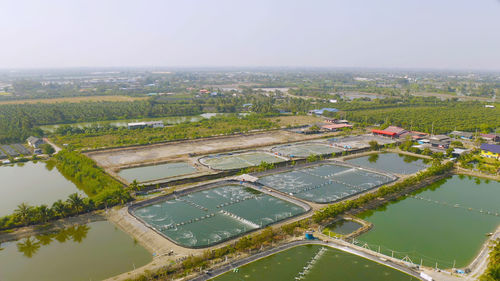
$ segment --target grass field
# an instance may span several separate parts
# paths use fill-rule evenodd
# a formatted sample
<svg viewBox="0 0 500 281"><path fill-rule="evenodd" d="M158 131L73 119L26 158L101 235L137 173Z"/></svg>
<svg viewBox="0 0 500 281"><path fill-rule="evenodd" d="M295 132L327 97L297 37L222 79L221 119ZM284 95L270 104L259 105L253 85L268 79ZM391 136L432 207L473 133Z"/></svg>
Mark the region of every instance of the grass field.
<svg viewBox="0 0 500 281"><path fill-rule="evenodd" d="M0 105L3 104L30 104L43 103L47 104L58 103L71 103L86 102L111 101L115 102L124 101L132 101L146 99L145 97L140 97L118 96L84 96L80 97L67 97L48 99L32 99L18 100L0 101Z"/></svg>

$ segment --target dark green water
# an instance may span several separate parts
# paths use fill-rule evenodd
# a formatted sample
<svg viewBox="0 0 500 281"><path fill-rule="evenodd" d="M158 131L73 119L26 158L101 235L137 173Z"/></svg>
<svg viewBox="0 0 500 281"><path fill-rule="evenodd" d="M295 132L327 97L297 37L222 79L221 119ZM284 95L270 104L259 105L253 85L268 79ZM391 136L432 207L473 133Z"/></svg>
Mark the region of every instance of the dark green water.
<svg viewBox="0 0 500 281"><path fill-rule="evenodd" d="M379 153L347 160L346 162L379 170L384 171L391 173L402 174L412 174L424 169L428 167L424 160L424 159L406 155L393 153Z"/></svg>
<svg viewBox="0 0 500 281"><path fill-rule="evenodd" d="M100 280L129 271L146 264L152 260L152 256L142 247L134 242L131 238L108 222L102 221L79 226L71 227L57 233L29 238L1 244L0 257L0 281L77 281Z"/></svg>
<svg viewBox="0 0 500 281"><path fill-rule="evenodd" d="M399 281L418 280L418 279L399 271L346 252L326 247L324 247L326 250L305 276L304 281L318 281L322 280L335 281L367 281L372 280ZM296 247L276 254L241 267L238 272L231 271L213 279L217 281L236 281L240 280L251 281L265 281L294 280L308 263L318 252L324 246L314 245L305 245Z"/></svg>
<svg viewBox="0 0 500 281"><path fill-rule="evenodd" d="M500 183L495 181L487 181L472 177L454 176L433 184L428 187L413 194L416 198L410 197L363 214L360 217L375 224L373 229L359 237L359 239L370 244L380 245L385 254L392 255L390 249L400 252L394 255L401 258L407 255L416 263L420 263L421 257L425 265L434 266L437 261L440 268L452 268L454 260L457 267L463 267L472 261L487 238L486 234L494 231L500 223L500 216L496 216L496 212L500 215ZM371 248L378 249L378 245ZM488 210L492 214L487 214Z"/></svg>
<svg viewBox="0 0 500 281"><path fill-rule="evenodd" d="M212 245L241 234L291 217L306 212L303 208L294 204L240 185L226 185L207 190L196 192L170 200L140 208L134 211L134 215L140 218L177 243L189 247L203 247Z"/></svg>
<svg viewBox="0 0 500 281"><path fill-rule="evenodd" d="M346 235L351 233L361 228L363 226L362 225L354 221L348 220L340 220L326 227L325 228L326 232L323 233L328 233L328 231L330 231L337 234Z"/></svg>

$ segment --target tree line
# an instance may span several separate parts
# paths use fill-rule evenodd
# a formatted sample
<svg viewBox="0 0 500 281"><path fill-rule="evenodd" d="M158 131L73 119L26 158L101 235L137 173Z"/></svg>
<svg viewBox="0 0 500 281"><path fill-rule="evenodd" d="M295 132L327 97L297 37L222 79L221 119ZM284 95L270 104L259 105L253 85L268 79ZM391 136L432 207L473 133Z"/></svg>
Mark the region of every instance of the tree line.
<svg viewBox="0 0 500 281"><path fill-rule="evenodd" d="M70 145L78 149L83 148L118 147L122 146L148 144L169 141L187 139L193 139L221 135L227 135L239 133L246 133L253 130L269 129L278 128L278 124L259 115L249 115L244 117L232 116L218 116L208 119L204 119L197 122L183 123L160 128L129 129L125 127L114 127L110 126L81 129L73 128L66 128L59 134L54 135L53 138L57 143L62 144Z"/></svg>
<svg viewBox="0 0 500 281"><path fill-rule="evenodd" d="M89 158L77 152L65 149L56 154L53 160L60 173L74 183L77 187L85 192L88 197L83 197L76 193L70 195L66 201L59 200L55 202L50 206L45 205L33 206L22 202L16 209L13 214L0 218L0 230L36 224L43 224L49 221L85 213L95 210L110 207L119 204L123 204L133 199L127 190L121 184L108 175Z"/></svg>

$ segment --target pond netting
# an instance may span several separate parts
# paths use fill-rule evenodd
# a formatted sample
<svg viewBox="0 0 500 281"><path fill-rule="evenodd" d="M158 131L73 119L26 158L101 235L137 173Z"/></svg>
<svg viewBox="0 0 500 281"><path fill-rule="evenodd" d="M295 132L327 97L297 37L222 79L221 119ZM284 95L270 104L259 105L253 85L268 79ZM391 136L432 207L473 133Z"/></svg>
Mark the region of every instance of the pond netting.
<svg viewBox="0 0 500 281"><path fill-rule="evenodd" d="M320 203L328 203L340 200L392 181L391 177L380 174L371 172L353 167L349 167L331 164L325 164L316 166L298 169L287 172L266 176L259 179L259 183L305 200Z"/></svg>
<svg viewBox="0 0 500 281"><path fill-rule="evenodd" d="M226 185L202 191L196 192L170 200L140 208L134 211L135 215L178 244L189 247L200 247L212 245L250 231L305 212L303 208L291 203L240 185Z"/></svg>

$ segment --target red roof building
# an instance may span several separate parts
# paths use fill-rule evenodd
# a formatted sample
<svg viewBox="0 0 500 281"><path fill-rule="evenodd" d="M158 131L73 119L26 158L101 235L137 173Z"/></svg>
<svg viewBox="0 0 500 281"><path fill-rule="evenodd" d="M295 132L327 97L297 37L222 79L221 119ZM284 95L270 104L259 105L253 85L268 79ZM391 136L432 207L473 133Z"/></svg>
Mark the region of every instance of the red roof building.
<svg viewBox="0 0 500 281"><path fill-rule="evenodd" d="M375 130L377 129L372 130L372 133L376 135L388 136L394 138L399 138L400 136L405 134L409 132L404 129L399 127L394 126L390 126L383 130Z"/></svg>

